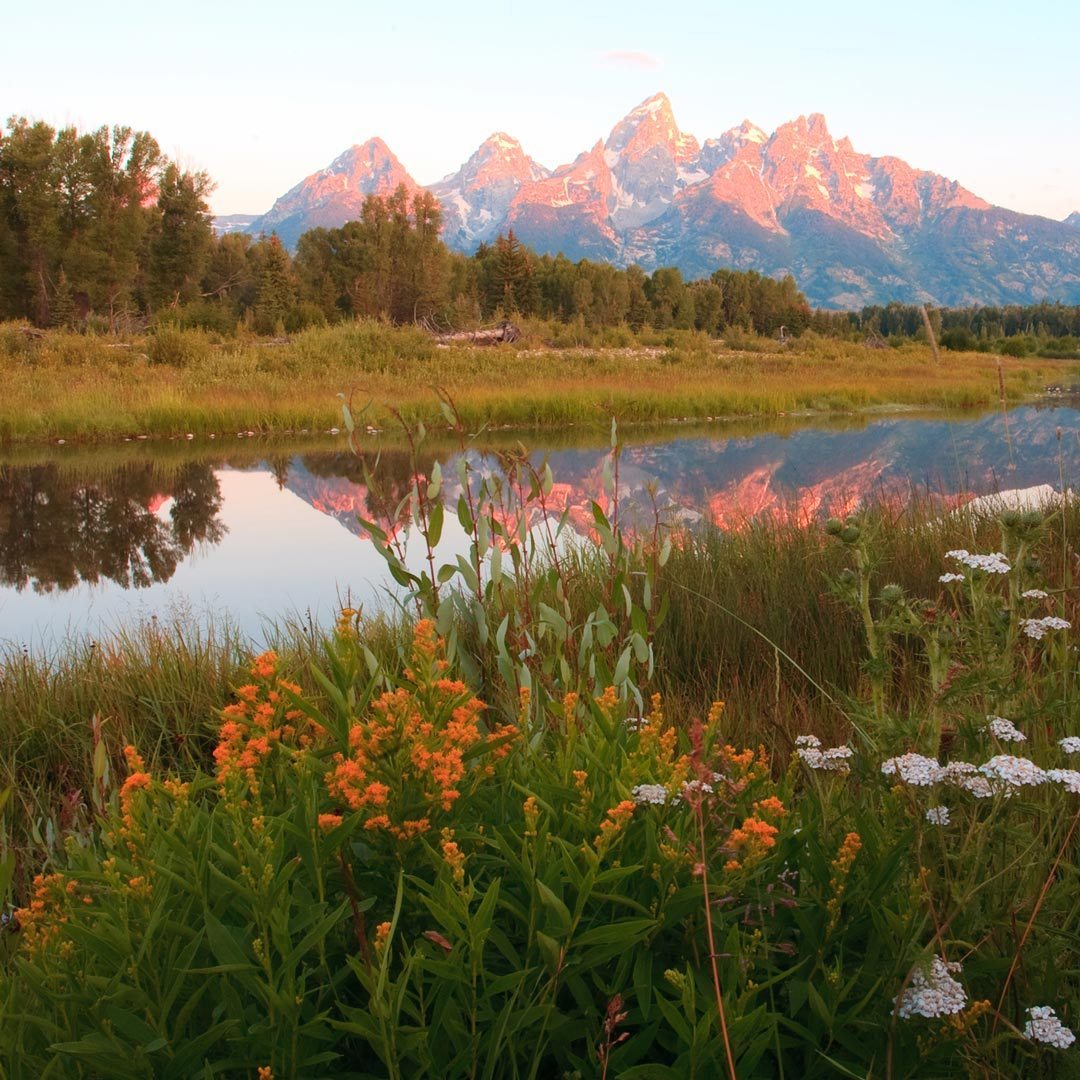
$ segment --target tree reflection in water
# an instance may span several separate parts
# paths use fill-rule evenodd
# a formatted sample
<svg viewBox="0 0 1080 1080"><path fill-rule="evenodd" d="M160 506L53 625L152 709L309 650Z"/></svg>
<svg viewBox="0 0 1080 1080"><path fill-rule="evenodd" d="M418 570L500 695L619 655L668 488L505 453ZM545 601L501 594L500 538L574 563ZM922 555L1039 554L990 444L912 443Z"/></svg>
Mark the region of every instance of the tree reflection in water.
<svg viewBox="0 0 1080 1080"><path fill-rule="evenodd" d="M0 584L22 590L30 586L37 592L72 589L81 582L111 581L125 588L144 588L170 579L185 556L199 543L218 544L227 530L218 519L222 499L218 481L209 463L185 462L166 477L150 462L134 462L88 478L52 463L28 466L0 465ZM170 495L173 501L166 519L155 512Z"/></svg>

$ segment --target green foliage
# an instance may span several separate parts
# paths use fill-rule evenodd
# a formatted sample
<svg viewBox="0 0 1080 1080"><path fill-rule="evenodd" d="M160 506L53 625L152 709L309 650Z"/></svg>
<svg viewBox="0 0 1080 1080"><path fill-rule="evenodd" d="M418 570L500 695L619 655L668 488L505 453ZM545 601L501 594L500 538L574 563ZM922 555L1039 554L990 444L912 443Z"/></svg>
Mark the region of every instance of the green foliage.
<svg viewBox="0 0 1080 1080"><path fill-rule="evenodd" d="M845 1076L1068 1075L1069 1054L1022 1037L1027 1008L1048 1004L1073 1028L1078 1008L1076 800L1068 771L1019 785L1000 763L1017 750L991 716L1007 716L1024 733L1029 772L1064 763L1063 735L1075 735L1076 658L1066 626L1029 634L1030 619L1077 619L1072 591L1074 512L1002 514L997 555L944 554L954 535L990 539L976 519L918 523L898 543L894 519L869 515L790 535L786 552L768 535L672 545L663 530L633 538L618 523L619 445L614 425L604 502L593 507L596 547L574 552L558 542L551 473L508 453L501 485L464 467L457 478L420 463L426 431L410 426L411 461L391 476L365 462L378 518L367 525L418 618L408 634L345 610L333 635L282 663L270 653L217 675L240 684L222 714L212 761L198 736L170 758L169 719L195 704L174 679L140 687L131 678L159 667L98 657L104 683L129 685L110 705L128 726L104 718L65 744L87 812L59 819L35 844L43 874L30 889L14 875L19 911L0 936L0 1064L6 1075L184 1076L272 1069L275 1076ZM692 640L695 677L768 682L755 710L689 706L672 624ZM798 648L764 640L777 674L737 667L711 648L738 628L768 626L768 606L803 636ZM820 693L839 745L826 750L797 713L786 732L766 702L791 672ZM469 550L451 564L437 565L442 488L455 483ZM59 769L13 730L23 762L9 773L21 805ZM936 960L950 963L964 998L939 1017L918 991ZM739 580L729 608L702 575L721 551ZM429 553L424 572L409 572L397 544L406 528L420 533ZM832 637L848 682L838 688L819 662ZM156 736L138 722L145 701L162 712ZM795 606L804 592L826 621L811 625ZM157 749L148 770L136 750L118 751L131 738ZM898 580L889 564L899 551L918 565ZM446 424L465 438L455 405L443 397ZM34 688L33 663L4 667ZM15 864L0 851L0 889ZM931 806L949 809L945 824L926 818ZM733 622L709 623L710 606ZM34 738L56 731L42 719Z"/></svg>

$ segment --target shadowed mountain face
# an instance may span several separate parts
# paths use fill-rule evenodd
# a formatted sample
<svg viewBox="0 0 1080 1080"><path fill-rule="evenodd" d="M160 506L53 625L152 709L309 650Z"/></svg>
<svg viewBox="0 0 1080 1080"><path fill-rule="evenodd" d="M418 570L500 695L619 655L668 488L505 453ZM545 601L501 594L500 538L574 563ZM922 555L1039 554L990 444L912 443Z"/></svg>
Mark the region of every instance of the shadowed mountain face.
<svg viewBox="0 0 1080 1080"><path fill-rule="evenodd" d="M947 305L1029 303L1049 298L1080 303L1080 211L1061 222L995 207L945 177L913 167L895 157L873 157L857 152L847 138L835 139L821 114L801 117L768 134L747 120L703 144L679 129L668 97L658 93L637 106L590 149L552 171L538 164L508 134L493 134L457 171L430 187L444 209L444 240L465 253L509 228L538 251L644 266L674 265L695 278L722 266L780 275L790 272L814 305L841 309L894 300ZM290 247L307 227L339 225L358 217L365 195L390 193L399 183L414 192L418 185L380 139L370 139L294 187L248 227L253 234L277 232Z"/></svg>

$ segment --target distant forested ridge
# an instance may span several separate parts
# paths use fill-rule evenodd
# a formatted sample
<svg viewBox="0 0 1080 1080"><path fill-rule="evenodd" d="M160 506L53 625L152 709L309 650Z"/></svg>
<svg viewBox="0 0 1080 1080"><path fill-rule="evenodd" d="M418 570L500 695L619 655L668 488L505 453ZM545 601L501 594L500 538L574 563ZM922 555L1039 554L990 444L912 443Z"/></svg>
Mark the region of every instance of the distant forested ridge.
<svg viewBox="0 0 1080 1080"><path fill-rule="evenodd" d="M102 128L90 133L12 118L0 136L0 318L27 320L38 325L117 330L155 318L231 335L239 324L261 333L287 332L342 319L374 317L402 323L424 319L443 326L471 326L505 317L536 317L591 329L613 327L698 330L712 335L738 331L770 336L796 336L808 330L834 337L896 339L926 335L921 308L897 303L850 313L814 311L790 275L777 280L755 272L718 268L706 277L688 281L677 268L643 269L534 253L510 231L468 255L451 251L441 239L442 209L432 193L399 188L387 196L367 196L359 218L339 228L314 228L302 235L292 256L275 236L254 238L240 233L213 234L207 202L213 183L205 173L185 170L164 156L153 136L124 127ZM1070 356L1080 347L1080 307L1042 304L1029 307L934 309L928 314L935 333L947 348L994 348Z"/></svg>

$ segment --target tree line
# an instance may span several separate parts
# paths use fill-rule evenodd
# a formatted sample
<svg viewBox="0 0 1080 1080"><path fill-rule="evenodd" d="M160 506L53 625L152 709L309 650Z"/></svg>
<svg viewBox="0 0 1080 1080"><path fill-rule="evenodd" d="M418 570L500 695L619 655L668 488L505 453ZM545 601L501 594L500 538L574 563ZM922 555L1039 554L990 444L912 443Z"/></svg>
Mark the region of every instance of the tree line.
<svg viewBox="0 0 1080 1080"><path fill-rule="evenodd" d="M184 170L166 157L150 134L118 126L85 133L13 117L0 134L0 318L29 320L39 326L98 326L112 331L155 316L228 334L240 324L262 333L284 332L348 318L381 317L400 324L424 319L443 325L464 327L504 317L529 316L592 328L693 329L714 335L736 329L768 336L796 336L807 330L834 337L904 340L927 335L921 307L896 303L849 312L814 311L790 275L777 280L753 271L718 269L707 278L687 281L676 267L645 270L533 252L510 231L470 255L450 251L441 240L442 210L430 192L411 195L402 187L386 197L368 196L359 218L338 228L315 228L303 234L293 255L274 236L214 235L207 200L214 186L205 172ZM1053 338L1080 345L1080 306L1043 305L929 310L934 335L947 348L1013 348L1022 354Z"/></svg>

